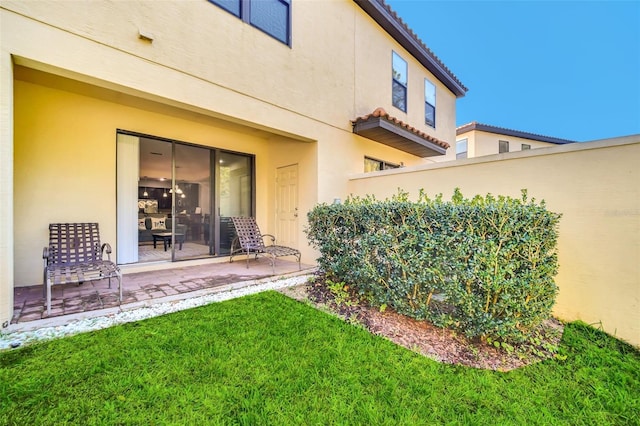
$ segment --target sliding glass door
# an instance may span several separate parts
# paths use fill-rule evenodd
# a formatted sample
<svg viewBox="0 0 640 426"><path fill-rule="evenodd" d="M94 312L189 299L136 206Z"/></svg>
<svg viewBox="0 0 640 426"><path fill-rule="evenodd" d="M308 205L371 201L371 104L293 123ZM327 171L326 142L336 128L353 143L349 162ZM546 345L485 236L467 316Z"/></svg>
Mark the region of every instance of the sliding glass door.
<svg viewBox="0 0 640 426"><path fill-rule="evenodd" d="M172 215L174 222L174 260L202 257L215 254L211 240L205 230L205 217L210 217L212 209L212 195L213 191L211 167L212 149L180 144L175 144L174 148L175 168L175 185L172 192L174 199L174 210Z"/></svg>
<svg viewBox="0 0 640 426"><path fill-rule="evenodd" d="M139 262L171 261L172 253L171 247L172 239L172 215L173 201L171 191L173 168L173 161L172 144L162 140L144 137L139 137L139 178L137 191L138 205L137 215L138 223L137 245Z"/></svg>
<svg viewBox="0 0 640 426"><path fill-rule="evenodd" d="M141 135L118 133L118 263L172 261L228 255L235 234L230 216L254 216L255 185L254 156Z"/></svg>
<svg viewBox="0 0 640 426"><path fill-rule="evenodd" d="M218 224L219 246L216 251L222 255L229 254L232 241L235 236L235 232L231 220L232 216L253 216L253 158L245 155L226 152L220 152L218 156L217 169L219 194L218 201L219 220Z"/></svg>

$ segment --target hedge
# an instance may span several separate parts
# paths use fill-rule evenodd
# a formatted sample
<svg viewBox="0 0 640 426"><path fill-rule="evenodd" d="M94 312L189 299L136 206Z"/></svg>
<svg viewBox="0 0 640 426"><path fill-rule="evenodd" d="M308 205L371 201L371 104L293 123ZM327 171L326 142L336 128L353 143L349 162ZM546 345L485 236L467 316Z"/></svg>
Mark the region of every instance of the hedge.
<svg viewBox="0 0 640 426"><path fill-rule="evenodd" d="M442 194L431 200L421 189L417 202L410 201L407 193L401 191L390 199L379 201L372 197L351 197L342 204L320 204L308 213L308 226L305 230L312 245L320 251L319 266L335 280L343 281L374 306L388 306L400 313L414 318L427 320L439 326L460 330L469 337L517 343L526 340L528 333L550 317L557 291L554 280L558 267L556 248L560 215L547 210L544 201L528 200L526 190L522 191L522 199L488 195L466 200L457 188L451 201L443 201Z"/></svg>

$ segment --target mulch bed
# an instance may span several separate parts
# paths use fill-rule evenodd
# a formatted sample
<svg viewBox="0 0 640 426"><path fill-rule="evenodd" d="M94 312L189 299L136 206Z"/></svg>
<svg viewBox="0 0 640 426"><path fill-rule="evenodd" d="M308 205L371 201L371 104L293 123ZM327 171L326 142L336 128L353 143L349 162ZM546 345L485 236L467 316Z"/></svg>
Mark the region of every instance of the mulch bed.
<svg viewBox="0 0 640 426"><path fill-rule="evenodd" d="M548 350L541 344L536 347L531 346L508 352L483 342L468 339L461 333L435 326L425 321L419 321L397 313L389 309L382 312L378 308L366 306L353 298L345 303L336 303L334 294L330 291L321 276L313 282L282 290L282 293L299 300L308 300L315 306L331 312L348 321L360 324L372 333L386 338L395 343L439 362L500 371L507 371L554 357L554 353ZM545 344L557 347L561 339L564 325L553 317L543 324L541 333Z"/></svg>

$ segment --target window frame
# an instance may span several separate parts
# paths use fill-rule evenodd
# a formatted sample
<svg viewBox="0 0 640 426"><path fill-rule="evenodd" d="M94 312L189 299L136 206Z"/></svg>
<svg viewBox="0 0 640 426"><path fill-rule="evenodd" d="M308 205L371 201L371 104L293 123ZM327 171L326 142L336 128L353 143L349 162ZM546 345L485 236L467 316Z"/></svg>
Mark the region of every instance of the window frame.
<svg viewBox="0 0 640 426"><path fill-rule="evenodd" d="M225 3L222 3L217 0L207 0L211 3L231 14L239 18L243 15L242 11L242 7L243 3L242 0L237 0L238 6L238 11L237 15L234 11L223 5Z"/></svg>
<svg viewBox="0 0 640 426"><path fill-rule="evenodd" d="M212 4L240 19L244 22L275 39L291 47L292 33L292 0L270 0L286 6L286 11L287 15L285 24L286 40L282 39L252 22L252 3L260 0L238 0L239 4L239 14L222 5L218 0L207 0Z"/></svg>
<svg viewBox="0 0 640 426"><path fill-rule="evenodd" d="M510 152L509 141L503 140L499 140L499 154L506 153Z"/></svg>
<svg viewBox="0 0 640 426"><path fill-rule="evenodd" d="M529 144L523 144L525 143L521 144L521 150L529 150L531 149L531 145Z"/></svg>
<svg viewBox="0 0 640 426"><path fill-rule="evenodd" d="M365 165L364 170L365 173L401 168L402 167L402 163L399 164L393 163L368 156L364 155L364 164ZM376 170L367 170L367 162L374 162L379 164L380 168Z"/></svg>
<svg viewBox="0 0 640 426"><path fill-rule="evenodd" d="M406 113L408 108L407 109L408 99L408 62L401 57L396 51L392 51L392 105L402 111ZM404 63L404 83L396 78L395 73L396 69L395 65L396 61L394 60L397 58ZM403 106L396 104L395 95L395 90L396 85L403 89Z"/></svg>
<svg viewBox="0 0 640 426"><path fill-rule="evenodd" d="M436 85L426 78L424 79L425 83L424 91L425 99L425 124L430 126L436 129L436 102L437 92ZM433 104L428 102L428 98L427 89L429 87L433 89ZM427 111L429 107L433 109L433 122L431 123L427 118Z"/></svg>
<svg viewBox="0 0 640 426"><path fill-rule="evenodd" d="M468 138L466 138L456 141L456 159L463 159L468 158ZM459 147L460 147L463 142L464 144L465 150L463 151L459 151Z"/></svg>

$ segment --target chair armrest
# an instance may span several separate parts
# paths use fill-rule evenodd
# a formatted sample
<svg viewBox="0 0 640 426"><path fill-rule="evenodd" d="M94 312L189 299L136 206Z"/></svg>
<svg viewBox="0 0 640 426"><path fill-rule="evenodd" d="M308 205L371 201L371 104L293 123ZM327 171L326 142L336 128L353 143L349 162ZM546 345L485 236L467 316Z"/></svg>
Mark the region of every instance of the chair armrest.
<svg viewBox="0 0 640 426"><path fill-rule="evenodd" d="M107 253L108 260L111 261L110 256L112 252L112 249L109 243L103 243L101 247L101 253Z"/></svg>
<svg viewBox="0 0 640 426"><path fill-rule="evenodd" d="M48 267L49 255L50 255L49 251L49 247L44 247L43 252L43 267L46 271L47 265Z"/></svg>
<svg viewBox="0 0 640 426"><path fill-rule="evenodd" d="M276 239L272 234L262 234L262 238L267 237L271 239L271 244L274 245L275 245Z"/></svg>

